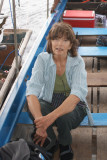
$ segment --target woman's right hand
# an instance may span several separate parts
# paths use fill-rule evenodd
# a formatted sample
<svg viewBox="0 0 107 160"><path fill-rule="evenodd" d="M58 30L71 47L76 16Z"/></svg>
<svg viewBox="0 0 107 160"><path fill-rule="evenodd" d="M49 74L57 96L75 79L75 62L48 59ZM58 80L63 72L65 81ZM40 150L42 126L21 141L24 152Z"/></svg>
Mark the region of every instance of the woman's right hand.
<svg viewBox="0 0 107 160"><path fill-rule="evenodd" d="M36 132L34 136L34 140L36 144L40 144L40 146L44 146L43 145L47 137L47 133L45 129L44 131L44 128L38 128L37 127Z"/></svg>

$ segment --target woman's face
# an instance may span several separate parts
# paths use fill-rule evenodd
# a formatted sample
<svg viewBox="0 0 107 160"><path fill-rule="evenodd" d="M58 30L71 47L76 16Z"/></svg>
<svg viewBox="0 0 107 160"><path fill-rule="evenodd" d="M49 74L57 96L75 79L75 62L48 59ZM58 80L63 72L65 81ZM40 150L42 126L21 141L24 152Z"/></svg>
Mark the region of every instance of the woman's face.
<svg viewBox="0 0 107 160"><path fill-rule="evenodd" d="M53 40L51 40L52 46L52 50L54 55L63 56L64 55L65 57L68 53L68 50L70 50L72 46L71 42L67 39L64 37L60 37L62 38L57 38Z"/></svg>

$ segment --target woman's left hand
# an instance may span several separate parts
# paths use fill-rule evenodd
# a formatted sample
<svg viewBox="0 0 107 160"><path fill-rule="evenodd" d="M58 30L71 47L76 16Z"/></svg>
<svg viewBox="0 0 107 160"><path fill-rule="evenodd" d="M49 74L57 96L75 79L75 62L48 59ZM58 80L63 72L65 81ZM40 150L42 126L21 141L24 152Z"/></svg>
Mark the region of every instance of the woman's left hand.
<svg viewBox="0 0 107 160"><path fill-rule="evenodd" d="M43 116L35 119L34 122L36 126L36 128L44 128L45 131L54 121L55 120L51 120L53 119L48 115L44 116Z"/></svg>

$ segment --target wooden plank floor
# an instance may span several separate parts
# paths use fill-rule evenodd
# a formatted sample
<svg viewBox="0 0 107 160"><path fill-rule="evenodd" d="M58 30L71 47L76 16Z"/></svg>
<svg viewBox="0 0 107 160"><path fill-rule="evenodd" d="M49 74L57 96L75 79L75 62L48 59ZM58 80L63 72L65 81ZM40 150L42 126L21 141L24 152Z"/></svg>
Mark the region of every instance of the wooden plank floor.
<svg viewBox="0 0 107 160"><path fill-rule="evenodd" d="M72 135L73 139L72 148L74 152L74 159L72 160L91 160L92 146L91 139L92 141L92 130L91 128L81 127L80 129L80 127L72 131ZM97 131L97 160L107 160L107 128L98 128ZM55 154L54 159L55 160L59 160L59 148Z"/></svg>
<svg viewBox="0 0 107 160"><path fill-rule="evenodd" d="M91 136L92 130L89 128L85 129L87 128L78 128L74 130L73 129L72 134L73 140L72 147L74 154L74 160L87 160L91 159ZM54 160L59 160L59 149L55 154Z"/></svg>

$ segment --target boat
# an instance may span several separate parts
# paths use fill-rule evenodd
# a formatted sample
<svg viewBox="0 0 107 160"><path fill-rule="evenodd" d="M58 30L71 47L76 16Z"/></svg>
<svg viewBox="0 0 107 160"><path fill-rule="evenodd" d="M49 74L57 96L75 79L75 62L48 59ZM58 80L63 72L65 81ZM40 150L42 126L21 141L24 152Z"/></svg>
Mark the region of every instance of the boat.
<svg viewBox="0 0 107 160"><path fill-rule="evenodd" d="M12 29L4 29L4 26L8 18L8 15L3 13L1 13L3 2L2 0L0 8L0 58L1 56L0 61L0 109L1 109L4 102L14 82L16 77L17 77L18 72L21 68L21 63L23 54L32 33L32 31L28 29L16 29L16 25L15 10L13 12L14 20L12 21L13 23L14 28Z"/></svg>
<svg viewBox="0 0 107 160"><path fill-rule="evenodd" d="M12 29L4 29L3 34L3 39L0 45L1 46L0 55L1 59L0 57L0 108L1 108L7 96L9 91L13 84L16 77L16 69L15 54L14 37L14 30ZM19 68L21 68L21 60L24 53L24 51L30 38L32 32L31 30L23 29L17 29L17 38L18 50L19 54L18 61Z"/></svg>
<svg viewBox="0 0 107 160"><path fill-rule="evenodd" d="M37 38L32 47L28 56L20 70L20 71L13 84L9 93L4 102L0 111L0 138L0 146L2 146L9 142L13 135L13 133L18 123L21 122L20 117L23 118L24 118L23 110L26 105L26 82L29 78L30 79L32 68L33 67L37 57L39 54L40 53L46 50L46 46L47 42L46 41L46 37L53 24L59 21L62 21L62 16L64 12L65 9L84 9L84 7L91 10L94 10L101 2L100 0L97 2L91 1L93 2L87 3L71 2L67 0L61 0L58 4L55 10L55 12L50 15ZM81 36L84 44L85 46L88 43L92 41L89 37L91 36L89 34L88 37L89 41L87 42L86 43L87 37L84 35L80 36L78 35L79 31L76 31L74 28L74 30L77 35L77 36L81 41ZM93 38L94 46L96 45L95 43L96 35L94 36L91 35ZM23 120L26 125L28 120L26 119L24 120ZM91 48L93 44L91 44L90 47ZM31 124L31 121L28 123ZM92 32L94 29L93 27L93 29ZM105 50L106 52L106 47ZM86 159L85 155L84 156Z"/></svg>

